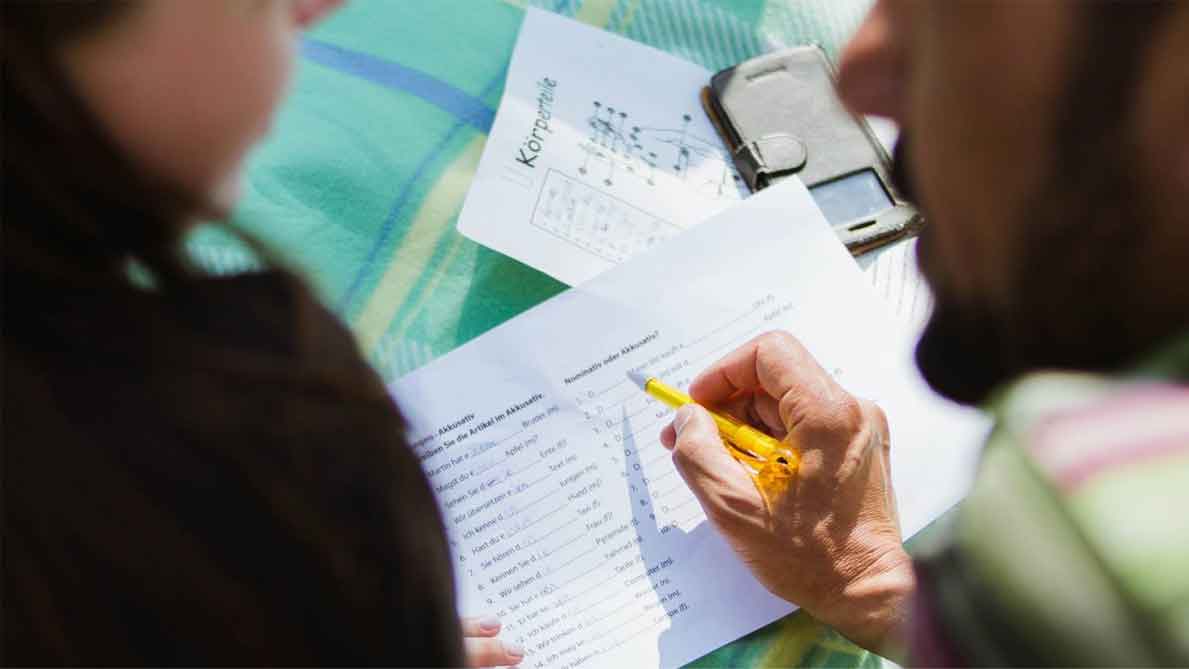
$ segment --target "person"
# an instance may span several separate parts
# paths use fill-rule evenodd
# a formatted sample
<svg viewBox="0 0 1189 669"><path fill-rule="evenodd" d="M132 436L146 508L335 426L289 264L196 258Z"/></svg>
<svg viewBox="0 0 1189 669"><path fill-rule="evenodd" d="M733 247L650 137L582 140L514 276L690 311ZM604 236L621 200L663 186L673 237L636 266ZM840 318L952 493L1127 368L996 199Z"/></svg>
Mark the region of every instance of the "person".
<svg viewBox="0 0 1189 669"><path fill-rule="evenodd" d="M295 276L279 269L225 279L204 277L186 264L179 241L193 221L223 216L235 202L245 153L266 130L289 76L299 31L332 10L336 0L121 1L55 2L5 0L3 19L3 313L4 317L3 470L3 662L7 665L259 664L510 665L524 652L497 639L498 620L456 618L453 579L442 519L420 464L405 443L401 415L345 330Z"/></svg>
<svg viewBox="0 0 1189 669"><path fill-rule="evenodd" d="M296 33L336 4L327 0L10 2L4 14L4 657L8 664L459 664L513 663L522 655L496 640L497 621L456 621L444 529L424 475L404 442L399 414L342 329L294 276L279 270L223 279L198 276L184 261L177 242L193 219L225 213L235 200L244 153L266 128L286 79ZM1189 56L1189 5L1168 3L988 3L879 2L844 57L840 87L852 109L893 117L906 130L897 158L931 220L919 250L938 303L917 352L922 371L939 391L966 402L986 402L998 419L979 482L936 545L910 559L897 528L887 457L894 443L878 407L846 394L789 334L767 334L716 363L691 388L701 402L729 408L792 441L805 455L795 486L771 509L723 448L702 409L684 409L661 437L712 521L766 586L869 648L929 663L1187 664L1186 595L1186 425L1189 227L1182 220L1189 188L1189 101L1183 65Z"/></svg>
<svg viewBox="0 0 1189 669"><path fill-rule="evenodd" d="M985 406L995 420L972 493L909 553L901 546L888 455L897 446L880 408L841 389L791 333L768 333L729 354L693 380L690 393L701 404L724 407L771 430L803 451L803 461L791 490L767 507L746 473L727 453L707 412L694 404L680 410L661 437L712 522L764 585L866 648L922 665L1189 665L1189 405L1189 22L1189 2L1017 3L878 0L841 58L838 91L853 112L890 117L903 129L894 157L896 178L929 219L918 243L919 264L937 299L915 353L919 369L937 391L958 401Z"/></svg>

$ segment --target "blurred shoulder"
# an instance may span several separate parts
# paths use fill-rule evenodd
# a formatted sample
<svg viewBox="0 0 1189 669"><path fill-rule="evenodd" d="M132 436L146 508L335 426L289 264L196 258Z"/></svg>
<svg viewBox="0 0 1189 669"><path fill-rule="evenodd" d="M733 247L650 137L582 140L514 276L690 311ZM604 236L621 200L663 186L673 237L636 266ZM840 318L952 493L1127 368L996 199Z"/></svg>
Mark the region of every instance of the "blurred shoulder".
<svg viewBox="0 0 1189 669"><path fill-rule="evenodd" d="M1026 376L1005 389L991 404L997 425L989 438L977 482L956 520L954 541L969 576L985 584L984 600L1008 620L1025 658L1042 662L1132 664L1189 661L1189 546L1189 456L1189 387L1170 379L1143 379L1046 372Z"/></svg>
<svg viewBox="0 0 1189 669"><path fill-rule="evenodd" d="M1063 491L1072 492L1090 483L1097 475L1108 475L1166 458L1176 462L1189 457L1189 386L1171 380L1123 379L1087 374L1051 373L1032 374L1011 385L994 401L992 409L997 421L996 435L992 437L992 443L1010 444L1025 451L1043 476Z"/></svg>
<svg viewBox="0 0 1189 669"><path fill-rule="evenodd" d="M228 277L210 277L194 281L177 305L178 312L193 331L236 345L331 364L362 363L355 340L341 321L309 288L306 283L288 272L269 271Z"/></svg>

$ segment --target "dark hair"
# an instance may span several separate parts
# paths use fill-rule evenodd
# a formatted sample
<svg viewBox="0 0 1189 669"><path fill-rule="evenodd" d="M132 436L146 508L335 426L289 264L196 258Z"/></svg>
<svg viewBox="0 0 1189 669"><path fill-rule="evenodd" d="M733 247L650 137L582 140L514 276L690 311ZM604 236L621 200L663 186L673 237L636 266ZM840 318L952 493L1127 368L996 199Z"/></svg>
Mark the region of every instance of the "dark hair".
<svg viewBox="0 0 1189 669"><path fill-rule="evenodd" d="M346 331L291 274L275 271L231 279L205 278L190 270L179 247L186 214L196 209L188 194L145 173L124 156L71 85L56 56L66 41L101 28L135 4L116 0L77 2L5 0L0 36L3 52L3 511L3 658L6 664L368 664L459 665L462 659L449 550L440 513L419 462L404 440L402 419L375 373L363 361ZM128 281L128 262L147 268L157 284L147 291Z"/></svg>

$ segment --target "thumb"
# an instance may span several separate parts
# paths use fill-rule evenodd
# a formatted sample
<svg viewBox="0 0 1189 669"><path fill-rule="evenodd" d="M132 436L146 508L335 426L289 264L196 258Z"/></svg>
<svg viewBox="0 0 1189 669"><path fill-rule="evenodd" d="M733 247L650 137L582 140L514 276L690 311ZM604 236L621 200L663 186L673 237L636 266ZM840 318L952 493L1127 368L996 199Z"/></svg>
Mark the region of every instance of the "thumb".
<svg viewBox="0 0 1189 669"><path fill-rule="evenodd" d="M714 420L704 408L695 404L688 404L679 409L674 419L675 442L673 450L674 463L685 481L705 506L707 502L707 496L711 491L742 484L750 488L752 484L743 466L732 457L722 440Z"/></svg>

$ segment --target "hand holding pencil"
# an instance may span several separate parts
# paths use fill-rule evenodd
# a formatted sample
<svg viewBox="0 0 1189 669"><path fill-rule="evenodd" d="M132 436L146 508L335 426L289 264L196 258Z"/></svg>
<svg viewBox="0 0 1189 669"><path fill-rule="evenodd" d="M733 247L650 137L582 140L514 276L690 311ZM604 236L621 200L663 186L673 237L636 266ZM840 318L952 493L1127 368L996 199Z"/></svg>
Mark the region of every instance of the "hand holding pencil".
<svg viewBox="0 0 1189 669"><path fill-rule="evenodd" d="M761 582L774 593L802 607L866 647L877 647L898 620L894 619L913 586L911 563L901 544L899 523L890 475L888 425L881 409L848 394L789 333L773 332L759 336L711 366L691 382L690 395L698 404L683 405L660 439L672 451L674 463L710 519ZM783 480L764 480L762 465L776 462L780 455L749 461L737 444L724 443L722 422L703 407L712 407L720 417L733 416L750 429L761 431L794 456Z"/></svg>
<svg viewBox="0 0 1189 669"><path fill-rule="evenodd" d="M772 503L786 492L793 478L800 458L796 451L768 434L729 415L714 411L708 411L717 428L725 446L732 456L748 470L767 505L771 508ZM644 391L663 403L675 409L695 403L690 396L656 378L640 372L629 372L629 377Z"/></svg>

